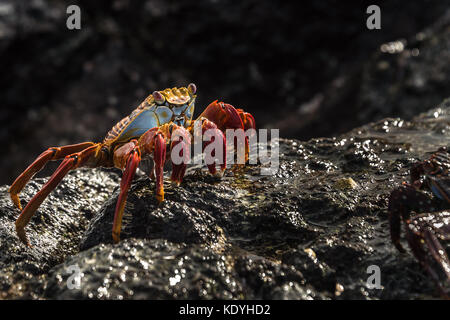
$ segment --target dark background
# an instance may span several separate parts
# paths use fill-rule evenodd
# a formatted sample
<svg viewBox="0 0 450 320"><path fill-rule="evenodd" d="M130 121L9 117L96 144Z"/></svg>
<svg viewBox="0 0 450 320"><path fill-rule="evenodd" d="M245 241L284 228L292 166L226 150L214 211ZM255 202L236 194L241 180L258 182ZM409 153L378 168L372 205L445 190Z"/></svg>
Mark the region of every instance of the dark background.
<svg viewBox="0 0 450 320"><path fill-rule="evenodd" d="M258 0L236 1L224 0L168 1L164 0L150 1L64 1L0 0L0 103L0 143L2 147L0 183L9 184L37 155L48 147L85 141L100 141L112 126L131 111L152 91L195 82L198 88L196 115L212 100L219 99L245 109L254 115L259 128L267 127L280 128L280 137L293 137L301 139L339 134L359 125L388 116L410 117L433 106L450 95L445 80L428 82L425 88L407 83L411 74L397 71L403 60L388 57L387 69L391 71L378 78L373 66L382 67L386 53L379 51L383 43L401 39L408 49L420 48L420 32L438 23L447 12L448 2L440 0L420 1L262 1ZM366 25L366 7L375 3L381 7L381 30L367 30ZM81 30L67 30L66 25L68 4L78 4L81 9ZM404 81L394 99L385 99L384 85L390 81L396 83ZM438 52L449 52L447 47ZM396 59L393 66L389 59Z"/></svg>

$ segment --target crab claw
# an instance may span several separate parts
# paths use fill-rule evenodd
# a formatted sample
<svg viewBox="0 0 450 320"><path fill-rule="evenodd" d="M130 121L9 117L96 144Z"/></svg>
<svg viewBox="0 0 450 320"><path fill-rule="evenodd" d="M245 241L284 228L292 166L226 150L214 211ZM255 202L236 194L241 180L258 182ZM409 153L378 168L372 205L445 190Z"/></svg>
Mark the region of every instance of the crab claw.
<svg viewBox="0 0 450 320"><path fill-rule="evenodd" d="M222 131L218 129L216 124L208 120L204 120L202 127L202 132L204 136L203 148L203 152L206 156L206 163L210 173L213 175L221 177L226 167L226 139ZM216 159L219 160L221 172L217 172L216 167ZM222 154L216 154L216 150L220 152Z"/></svg>
<svg viewBox="0 0 450 320"><path fill-rule="evenodd" d="M256 129L256 123L254 117L249 113L248 113L241 109L236 109L241 119L243 124L244 130L251 129Z"/></svg>
<svg viewBox="0 0 450 320"><path fill-rule="evenodd" d="M223 131L227 129L245 129L240 116L237 110L231 105L223 102L218 102L217 100L210 103L200 116L199 118L203 117L215 123L218 129Z"/></svg>
<svg viewBox="0 0 450 320"><path fill-rule="evenodd" d="M177 185L180 185L184 176L186 169L188 163L190 158L190 150L191 140L189 132L183 127L178 127L172 134L171 152L172 168L171 180Z"/></svg>

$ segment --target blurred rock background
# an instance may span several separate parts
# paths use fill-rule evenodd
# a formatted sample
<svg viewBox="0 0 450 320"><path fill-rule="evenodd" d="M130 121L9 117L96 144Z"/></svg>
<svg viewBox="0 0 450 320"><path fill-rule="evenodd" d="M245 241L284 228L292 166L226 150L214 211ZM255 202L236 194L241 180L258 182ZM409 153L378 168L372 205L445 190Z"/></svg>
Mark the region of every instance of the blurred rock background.
<svg viewBox="0 0 450 320"><path fill-rule="evenodd" d="M339 134L362 124L389 116L409 117L434 106L450 94L446 79L449 74L449 26L448 3L442 0L398 1L313 1L306 3L298 1L251 0L243 1L219 0L143 1L131 0L99 1L3 0L0 4L0 104L0 143L2 147L0 184L9 184L37 155L48 147L85 141L99 141L116 122L129 113L153 90L196 82L199 92L196 115L212 100L220 99L246 109L255 116L258 127L280 128L280 136L304 139ZM81 7L81 30L67 30L66 25L66 7L75 3ZM375 3L381 7L381 30L366 29L366 7ZM40 175L47 175L51 168Z"/></svg>

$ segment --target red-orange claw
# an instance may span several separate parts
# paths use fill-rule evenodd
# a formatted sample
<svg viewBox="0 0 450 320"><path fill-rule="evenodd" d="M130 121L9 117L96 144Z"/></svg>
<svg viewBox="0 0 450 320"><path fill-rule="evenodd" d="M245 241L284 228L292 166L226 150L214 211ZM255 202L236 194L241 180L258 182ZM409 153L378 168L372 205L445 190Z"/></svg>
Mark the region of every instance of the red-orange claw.
<svg viewBox="0 0 450 320"><path fill-rule="evenodd" d="M172 158L172 168L171 181L178 185L180 185L185 174L186 169L188 161L189 161L188 154L186 154L185 150L186 148L187 150L188 146L184 141L173 141L171 147L171 153L175 151L172 150L177 146L181 148L179 152L179 159L181 159L181 163L174 163Z"/></svg>
<svg viewBox="0 0 450 320"><path fill-rule="evenodd" d="M241 119L243 124L244 130L251 129L256 129L256 123L254 118L251 114L246 112L241 109L236 109Z"/></svg>
<svg viewBox="0 0 450 320"><path fill-rule="evenodd" d="M219 159L219 155L216 155L215 149L211 150L211 154L206 154L205 160L209 171L212 175L219 176L221 177L226 167L226 140L225 136L221 130L216 128L214 129L208 129L208 134L205 135L206 140L203 144L203 153L207 147L214 142L217 137L220 141L222 148L221 153L221 159ZM216 159L218 159L220 164L221 171L217 173L216 166Z"/></svg>
<svg viewBox="0 0 450 320"><path fill-rule="evenodd" d="M239 129L244 128L241 118L237 110L231 105L226 103L220 102L216 100L209 105L208 106L199 117L199 119L203 117L215 123L219 129L223 131L227 129Z"/></svg>
<svg viewBox="0 0 450 320"><path fill-rule="evenodd" d="M190 153L191 139L189 131L183 127L177 127L175 131L172 132L171 154L172 168L171 181L177 185L180 185L185 174L186 168L190 158ZM174 153L178 152L178 154Z"/></svg>
<svg viewBox="0 0 450 320"><path fill-rule="evenodd" d="M156 199L161 203L164 199L163 173L163 169L166 158L166 143L164 138L162 134L157 134L154 139L155 139L154 160L154 164L156 180Z"/></svg>

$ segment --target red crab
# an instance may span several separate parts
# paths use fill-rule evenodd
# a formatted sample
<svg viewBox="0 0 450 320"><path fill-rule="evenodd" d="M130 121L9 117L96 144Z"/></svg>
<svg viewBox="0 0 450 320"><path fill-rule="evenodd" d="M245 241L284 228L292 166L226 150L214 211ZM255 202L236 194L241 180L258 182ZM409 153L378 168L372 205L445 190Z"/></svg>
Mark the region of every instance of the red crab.
<svg viewBox="0 0 450 320"><path fill-rule="evenodd" d="M115 243L119 242L123 212L128 192L136 170L142 158L148 156L153 156L154 166L150 176L156 179L156 197L159 202L164 201L163 178L163 169L166 158L166 149L170 144L170 151L180 143L182 147L190 148L191 142L191 136L194 132L195 123L199 125L203 134L208 130L212 130L215 136L222 140L224 150L222 159L219 159L221 174L226 168L226 143L223 131L227 129L255 129L255 121L252 115L234 107L226 103L215 101L210 104L196 120L192 121L197 90L195 84L190 84L186 87L170 88L160 91L155 91L150 95L128 116L123 119L113 127L101 143L87 142L72 145L50 148L42 153L14 182L9 189L10 196L15 206L22 210L19 194L29 180L50 160L64 160L42 188L28 203L21 213L15 223L18 236L23 243L30 245L26 235L25 228L38 207L69 171L81 167L115 167L124 170L120 186L121 190L116 206L112 232L112 236ZM172 163L171 181L180 184L185 173L187 160L177 164ZM215 165L207 165L211 174L217 174ZM203 150L214 141L215 137L209 141L203 142ZM180 156L185 159L187 154L180 151ZM246 152L248 152L248 140L246 140Z"/></svg>
<svg viewBox="0 0 450 320"><path fill-rule="evenodd" d="M450 240L450 177L449 173L450 165L450 151L443 146L428 159L414 165L410 171L410 183L404 183L390 194L388 207L391 238L393 243L400 252L406 252L400 243L401 220L405 226L407 241L414 255L436 283L443 296L448 297L441 283L439 274L443 272L448 282L450 278L450 262L446 251L440 241ZM412 216L413 211L421 214ZM431 191L432 196L424 190Z"/></svg>

